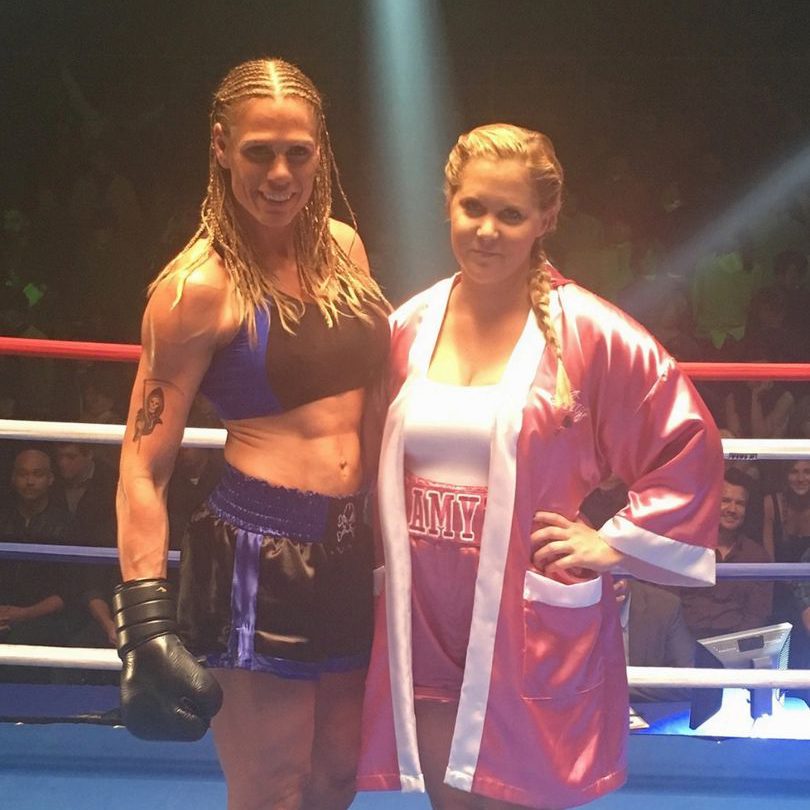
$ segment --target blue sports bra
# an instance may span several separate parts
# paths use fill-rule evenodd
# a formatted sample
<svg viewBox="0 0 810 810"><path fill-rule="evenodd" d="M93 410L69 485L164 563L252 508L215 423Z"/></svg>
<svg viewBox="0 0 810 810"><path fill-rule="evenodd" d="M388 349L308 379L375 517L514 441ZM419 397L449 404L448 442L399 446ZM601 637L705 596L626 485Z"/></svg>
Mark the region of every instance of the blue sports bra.
<svg viewBox="0 0 810 810"><path fill-rule="evenodd" d="M246 324L242 325L231 343L216 352L200 385L200 392L211 402L222 420L236 420L279 414L316 400L366 386L381 368L387 358L390 339L388 321L382 313L371 307L366 307L372 323L353 316L341 315L332 328L328 327L318 306L306 303L304 313L293 335L283 329L272 305L270 314L259 308L256 312L257 340L251 345Z"/></svg>

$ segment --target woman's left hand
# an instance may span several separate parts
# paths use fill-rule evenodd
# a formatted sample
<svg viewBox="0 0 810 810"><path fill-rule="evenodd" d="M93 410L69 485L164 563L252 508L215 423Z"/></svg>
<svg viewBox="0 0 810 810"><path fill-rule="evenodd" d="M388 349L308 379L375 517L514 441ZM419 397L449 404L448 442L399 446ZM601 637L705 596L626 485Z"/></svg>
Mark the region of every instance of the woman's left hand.
<svg viewBox="0 0 810 810"><path fill-rule="evenodd" d="M610 570L624 560L625 555L610 546L596 530L580 520L572 521L557 513L539 511L534 514L531 539L533 565L545 575L566 584L574 584L594 577L596 572L600 573Z"/></svg>

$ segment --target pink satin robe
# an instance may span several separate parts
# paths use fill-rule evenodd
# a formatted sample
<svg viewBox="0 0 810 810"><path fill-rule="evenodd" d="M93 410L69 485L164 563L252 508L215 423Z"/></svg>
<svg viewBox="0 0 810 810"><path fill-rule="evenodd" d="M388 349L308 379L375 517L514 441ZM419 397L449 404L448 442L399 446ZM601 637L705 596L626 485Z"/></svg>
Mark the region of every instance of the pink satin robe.
<svg viewBox="0 0 810 810"><path fill-rule="evenodd" d="M722 466L721 443L712 419L690 383L658 344L623 313L555 273L550 309L563 346L564 362L574 393L574 405L564 410L553 402L557 364L531 312L504 373L491 451L487 506L463 684L445 781L458 789L534 808L562 808L584 803L621 786L625 779L628 718L626 671L620 626L610 575L568 587L543 576L530 565L530 526L535 510L553 511L574 519L586 494L613 474L630 486L629 505L599 529L609 544L629 555L623 568L640 578L671 585L712 585ZM385 553L385 568L376 572L379 588L375 637L365 699L359 790L425 790L417 747L411 659L411 566L403 482L403 421L410 382L427 372L454 280L447 278L407 302L392 316L391 397L383 434L378 483L380 529Z"/></svg>

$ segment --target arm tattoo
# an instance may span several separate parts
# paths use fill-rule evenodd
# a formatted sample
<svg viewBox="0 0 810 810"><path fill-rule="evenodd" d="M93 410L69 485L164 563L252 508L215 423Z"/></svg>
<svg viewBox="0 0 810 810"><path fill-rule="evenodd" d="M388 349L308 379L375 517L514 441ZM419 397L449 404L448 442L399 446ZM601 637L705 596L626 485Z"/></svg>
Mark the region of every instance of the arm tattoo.
<svg viewBox="0 0 810 810"><path fill-rule="evenodd" d="M142 437L153 433L158 425L163 424L161 416L165 407L165 397L163 388L154 384L161 381L153 380L144 380L143 404L136 414L133 441L139 442Z"/></svg>

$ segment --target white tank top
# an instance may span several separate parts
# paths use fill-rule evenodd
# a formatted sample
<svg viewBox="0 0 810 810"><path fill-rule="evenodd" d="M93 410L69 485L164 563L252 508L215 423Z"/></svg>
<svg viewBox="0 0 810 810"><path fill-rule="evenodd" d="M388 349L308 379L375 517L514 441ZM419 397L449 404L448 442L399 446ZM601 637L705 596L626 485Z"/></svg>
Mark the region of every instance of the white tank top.
<svg viewBox="0 0 810 810"><path fill-rule="evenodd" d="M498 400L499 385L465 386L443 383L421 377L414 381L408 398L403 427L405 464L406 471L424 479L461 486L486 486L488 482L491 440Z"/></svg>

